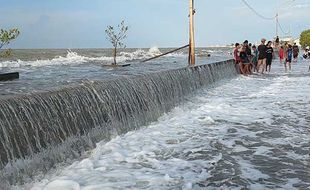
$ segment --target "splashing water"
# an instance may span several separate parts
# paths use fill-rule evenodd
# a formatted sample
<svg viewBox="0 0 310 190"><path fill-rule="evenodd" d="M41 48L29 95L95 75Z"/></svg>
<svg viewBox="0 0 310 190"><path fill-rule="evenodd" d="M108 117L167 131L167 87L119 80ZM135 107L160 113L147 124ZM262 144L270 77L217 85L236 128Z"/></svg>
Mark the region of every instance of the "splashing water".
<svg viewBox="0 0 310 190"><path fill-rule="evenodd" d="M95 149L85 158L67 167L60 167L46 176L44 180L22 186L15 186L16 189L108 189L248 189L310 189L310 161L309 148L310 120L309 116L310 106L310 74L306 73L307 67L306 62L293 67L294 71L289 74L281 74L284 66L274 65L275 72L262 76L239 77L233 80L218 82L215 87L205 88L184 103L163 116L157 121L137 131L116 137L107 143L103 141L97 144Z"/></svg>
<svg viewBox="0 0 310 190"><path fill-rule="evenodd" d="M5 68L7 67L12 68L25 67L29 66L36 67L48 66L59 65L74 65L83 64L91 62L98 62L102 64L108 64L112 63L113 59L113 57L109 56L99 56L92 57L81 55L74 51L68 50L66 56L58 56L52 59L32 60L27 61L18 59L19 60L13 61L0 61L0 68ZM138 49L132 52L121 51L119 56L117 56L117 62L122 63L128 61L138 60L145 59L156 56L161 54L160 50L156 47L153 47L148 50ZM111 50L107 51L108 52L102 51L101 55L102 54L106 54ZM175 54L172 56L178 56L182 54L180 54Z"/></svg>
<svg viewBox="0 0 310 190"><path fill-rule="evenodd" d="M121 76L128 76L153 72L165 71L171 69L182 68L188 66L186 50L145 63L140 63L140 61L154 56L170 50L171 49L161 49L161 52L156 47L149 49L131 49L121 50L120 54L118 57L118 63L130 63L130 67L119 68L103 67L104 64L111 64L113 59L110 57L112 53L111 49L84 49L80 50L76 49L72 51L62 50L15 50L15 58L21 60L13 61L5 61L0 59L0 65L5 66L1 68L2 72L20 72L20 80L8 81L4 82L0 80L0 95L6 95L27 94L35 92L45 92L65 86L70 86L84 83L86 81L93 81L109 79ZM208 57L197 57L197 64L207 64L227 60L231 57L217 56L213 56L209 58Z"/></svg>
<svg viewBox="0 0 310 190"><path fill-rule="evenodd" d="M0 177L2 182L14 183L25 180L38 172L45 171L57 163L73 158L79 157L82 153L94 147L95 143L101 140L107 141L114 136L128 132L157 119L161 115L176 106L195 91L216 81L229 78L235 77L237 73L232 60L211 64L151 73L141 75L122 77L111 80L91 82L43 93L38 93L25 96L9 97L0 99L0 150L0 166L1 170Z"/></svg>

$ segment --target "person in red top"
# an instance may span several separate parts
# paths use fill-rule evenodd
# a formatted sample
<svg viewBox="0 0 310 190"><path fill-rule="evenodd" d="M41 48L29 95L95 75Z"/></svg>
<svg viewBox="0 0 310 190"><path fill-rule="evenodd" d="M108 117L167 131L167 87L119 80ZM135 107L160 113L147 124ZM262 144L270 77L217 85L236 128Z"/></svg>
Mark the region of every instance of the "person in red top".
<svg viewBox="0 0 310 190"><path fill-rule="evenodd" d="M234 53L233 53L236 65L237 63L238 65L241 60L239 55L239 51L240 45L241 44L237 43L235 45Z"/></svg>
<svg viewBox="0 0 310 190"><path fill-rule="evenodd" d="M281 46L279 50L279 54L280 64L284 63L283 60L284 60L284 56L285 52L283 46Z"/></svg>
<svg viewBox="0 0 310 190"><path fill-rule="evenodd" d="M244 74L245 76L246 72L244 68L246 67L245 66L240 56L241 52L239 51L241 48L240 44L238 43L235 44L234 54L234 58L237 70L241 73L239 74Z"/></svg>

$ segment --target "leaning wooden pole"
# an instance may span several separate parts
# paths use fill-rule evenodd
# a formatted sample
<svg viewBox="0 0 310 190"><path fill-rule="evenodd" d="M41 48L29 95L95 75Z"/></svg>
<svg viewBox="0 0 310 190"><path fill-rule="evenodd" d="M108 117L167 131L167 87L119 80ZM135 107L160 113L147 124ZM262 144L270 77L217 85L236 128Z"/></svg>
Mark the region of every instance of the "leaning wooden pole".
<svg viewBox="0 0 310 190"><path fill-rule="evenodd" d="M195 65L195 46L194 29L194 0L189 0L189 61L189 65Z"/></svg>
<svg viewBox="0 0 310 190"><path fill-rule="evenodd" d="M158 58L166 55L180 50L186 48L190 46L188 45L183 46L181 47L167 52L153 57L145 60L141 61L141 63L145 62Z"/></svg>

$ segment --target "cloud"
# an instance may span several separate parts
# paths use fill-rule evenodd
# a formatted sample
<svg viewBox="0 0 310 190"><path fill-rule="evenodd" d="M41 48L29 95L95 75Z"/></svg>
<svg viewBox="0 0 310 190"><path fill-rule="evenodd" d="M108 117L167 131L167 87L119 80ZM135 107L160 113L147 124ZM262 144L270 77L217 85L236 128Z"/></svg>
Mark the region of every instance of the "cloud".
<svg viewBox="0 0 310 190"><path fill-rule="evenodd" d="M296 4L298 5L294 5L293 8L299 8L306 9L310 9L310 5L308 4Z"/></svg>
<svg viewBox="0 0 310 190"><path fill-rule="evenodd" d="M309 20L310 12L310 4L306 4L304 3L302 4L293 4L289 6L283 7L280 10L279 14L279 18L292 21L301 20Z"/></svg>

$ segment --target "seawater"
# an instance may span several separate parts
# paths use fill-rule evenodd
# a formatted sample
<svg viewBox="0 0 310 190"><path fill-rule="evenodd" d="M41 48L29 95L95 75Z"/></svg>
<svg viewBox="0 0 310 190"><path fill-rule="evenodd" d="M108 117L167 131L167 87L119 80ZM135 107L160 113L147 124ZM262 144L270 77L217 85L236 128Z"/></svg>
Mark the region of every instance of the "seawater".
<svg viewBox="0 0 310 190"><path fill-rule="evenodd" d="M75 52L68 52L66 57L42 60L10 60L1 63L11 63L10 67L4 66L7 70L21 69L21 79L2 83L4 96L0 97L1 110L0 115L1 140L0 153L1 178L0 188L4 184L28 181L42 170L43 174L57 163L78 157L100 140L108 140L112 137L139 128L143 125L155 120L164 113L180 103L184 98L200 88L221 79L236 76L236 71L232 62L224 62L217 64L211 64L191 69L186 67L187 58L185 53L173 54L150 64L140 64L141 58L133 61L125 60L133 65L127 70L120 68L102 69L102 62L93 62L96 57L82 56ZM160 53L158 49L152 48L146 52L139 50L132 52L120 52L124 54L134 56L138 54L149 54L153 56ZM212 56L212 59L206 59L205 51L201 50L200 64L213 62L217 59L225 60L224 56ZM54 80L72 79L77 80L62 86ZM97 72L88 68L98 68ZM73 65L75 73L70 72ZM15 62L21 63L14 67ZM98 78L92 78L96 73ZM35 53L42 52L36 49ZM87 74L80 76L81 72ZM48 72L50 68L54 72ZM55 88L48 88L54 85Z"/></svg>
<svg viewBox="0 0 310 190"><path fill-rule="evenodd" d="M170 112L160 117L157 121L138 130L117 137L108 142L101 142L86 156L68 166L60 166L52 170L48 174L22 186L14 186L13 189L30 189L34 190L67 189L81 190L108 189L256 189L310 189L310 116L310 75L308 71L309 62L303 61L292 65L293 71L289 73L284 73L284 66L275 61L271 73L263 75L241 76L231 80L221 81L203 89L196 93Z"/></svg>
<svg viewBox="0 0 310 190"><path fill-rule="evenodd" d="M13 56L7 59L0 58L0 72L20 72L20 79L12 81L0 82L0 96L27 94L35 92L44 92L66 86L81 84L91 81L111 79L121 76L136 75L185 67L188 65L187 60L187 49L180 51L149 62L141 63L141 61L171 50L171 48L161 48L154 47L147 49L120 49L117 58L119 64L130 63L130 67L119 68L103 67L102 65L113 63L112 49L73 49L69 50L65 49L13 50ZM227 48L197 48L197 64L204 64L217 62L232 58L230 54L231 49ZM207 57L208 52L212 57Z"/></svg>

